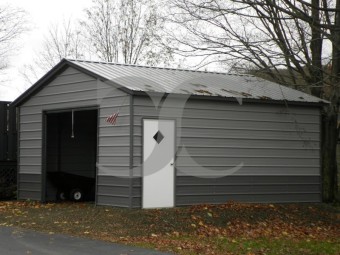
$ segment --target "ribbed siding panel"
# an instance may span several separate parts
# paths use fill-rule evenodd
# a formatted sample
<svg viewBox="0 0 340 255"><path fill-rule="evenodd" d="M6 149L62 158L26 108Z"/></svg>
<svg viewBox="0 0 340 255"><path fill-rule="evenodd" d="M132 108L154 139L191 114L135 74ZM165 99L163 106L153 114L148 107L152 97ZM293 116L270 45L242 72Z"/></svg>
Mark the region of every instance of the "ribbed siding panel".
<svg viewBox="0 0 340 255"><path fill-rule="evenodd" d="M199 203L218 203L229 200L234 200L256 202L320 202L320 113L318 107L292 106L257 104L247 104L241 105L218 101L192 100L187 100L182 116L180 107L181 101L173 100L160 103L161 108L157 109L148 97L137 97L134 102L134 177L141 177L142 149L142 118L176 118L177 129L176 146L176 197L177 205L183 205ZM199 180L206 180L210 185L220 179L237 178L243 183L234 188L228 184L220 186L216 189L198 185ZM230 176L224 177L225 171L239 165L243 166ZM140 206L140 195L134 195L132 203L134 207ZM180 178L193 178L193 182L179 184ZM266 185L252 185L253 180L259 181L266 180ZM293 184L296 179L301 180L301 184ZM286 184L278 184L281 180L286 180ZM312 184L307 180L314 179ZM137 183L134 188L140 189Z"/></svg>
<svg viewBox="0 0 340 255"><path fill-rule="evenodd" d="M122 207L130 207L130 178L124 178L109 176L98 176L97 181L97 204L102 205L106 205Z"/></svg>
<svg viewBox="0 0 340 255"><path fill-rule="evenodd" d="M221 178L200 178L189 176L184 177L180 176L176 176L176 199L176 206L181 206L204 203L224 203L230 201L257 202L310 202L321 202L320 189L320 176L289 176L285 175L277 176L248 176L228 176ZM141 178L135 178L133 183L134 187L133 191L133 207L137 208L141 207L141 182Z"/></svg>
<svg viewBox="0 0 340 255"><path fill-rule="evenodd" d="M18 184L19 182L18 193L18 199L20 199L41 200L41 175L39 174L23 174L19 173Z"/></svg>
<svg viewBox="0 0 340 255"><path fill-rule="evenodd" d="M119 164L119 174L129 176L129 159L126 157L122 158L119 153L119 145L129 145L129 133L130 117L129 96L123 92L97 80L92 77L80 72L73 68L69 67L20 107L20 136L19 156L20 154L19 174L36 176L39 180L39 184L32 180L28 179L23 182L19 181L19 188L20 194L19 198L24 199L25 198L41 200L41 185L40 181L42 170L42 115L43 111L98 106L99 123L98 152L99 166L98 173L105 176L97 179L99 187L104 178L115 175L117 168L114 164ZM109 197L99 189L97 200L98 204L109 204L119 206L125 206L129 203L128 192L124 196L107 198ZM119 110L119 116L114 126L105 121L107 117ZM119 191L120 194L131 186L128 182L123 189ZM117 182L112 182L110 187L114 192ZM31 186L34 190L29 189ZM37 185L40 185L38 190Z"/></svg>

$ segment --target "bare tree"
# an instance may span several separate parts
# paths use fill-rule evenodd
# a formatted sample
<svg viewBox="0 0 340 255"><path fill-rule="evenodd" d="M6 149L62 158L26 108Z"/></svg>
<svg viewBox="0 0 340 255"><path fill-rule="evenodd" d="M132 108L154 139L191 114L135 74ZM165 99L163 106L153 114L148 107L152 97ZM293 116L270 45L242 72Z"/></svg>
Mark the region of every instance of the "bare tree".
<svg viewBox="0 0 340 255"><path fill-rule="evenodd" d="M160 19L156 3L152 0L93 0L93 6L85 10L88 18L81 23L87 32L87 37L95 52L101 60L112 62L117 62L133 64L143 64L156 65L169 62L172 58L172 50L159 42L159 31L162 30L164 24L162 19Z"/></svg>
<svg viewBox="0 0 340 255"><path fill-rule="evenodd" d="M260 75L285 85L292 85L296 88L311 93L316 96L329 100L331 104L324 107L323 116L322 158L323 162L323 201L333 201L337 192L337 176L336 149L338 134L337 125L340 79L340 0L313 0L309 1L301 0L284 0L278 1L264 0L172 0L173 11L170 20L181 27L186 34L168 33L172 40L183 45L180 49L176 49L178 53L187 56L203 56L202 66L213 62L221 63L235 71L242 72L256 71Z"/></svg>
<svg viewBox="0 0 340 255"><path fill-rule="evenodd" d="M57 64L61 59L66 58L81 59L87 56L88 50L83 38L80 26L77 26L78 22L73 20L70 18L66 18L61 24L55 23L50 25L46 35L45 35L40 48L36 53L32 63L24 64L19 71L28 84L32 84L45 73Z"/></svg>
<svg viewBox="0 0 340 255"><path fill-rule="evenodd" d="M20 92L22 93L23 92L26 90L38 80L43 74L43 70L35 64L35 60L33 60L33 63L30 63L24 64L19 68L18 72L25 82L25 84L23 84Z"/></svg>
<svg viewBox="0 0 340 255"><path fill-rule="evenodd" d="M22 34L28 30L26 15L25 11L19 8L13 7L9 5L0 5L0 71L8 67L8 57L15 53L13 51L17 48L18 44L17 40Z"/></svg>
<svg viewBox="0 0 340 255"><path fill-rule="evenodd" d="M60 24L51 24L42 44L42 48L39 54L39 61L44 67L44 69L48 70L55 66L61 59L66 58L71 58L80 59L84 57L85 51L85 46L83 43L83 39L80 27L77 27L76 23L70 18L62 20L64 21Z"/></svg>

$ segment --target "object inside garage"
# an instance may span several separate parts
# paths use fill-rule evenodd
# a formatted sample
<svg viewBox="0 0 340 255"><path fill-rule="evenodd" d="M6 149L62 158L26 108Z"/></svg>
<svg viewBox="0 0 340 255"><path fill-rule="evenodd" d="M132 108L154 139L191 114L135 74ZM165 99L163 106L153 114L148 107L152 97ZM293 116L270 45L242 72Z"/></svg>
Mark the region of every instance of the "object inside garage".
<svg viewBox="0 0 340 255"><path fill-rule="evenodd" d="M45 181L46 188L45 201L69 200L78 201L93 201L95 197L96 166L97 152L97 110L90 110L71 110L60 112L50 112L46 113L45 132L45 146L46 160L45 164L46 168Z"/></svg>

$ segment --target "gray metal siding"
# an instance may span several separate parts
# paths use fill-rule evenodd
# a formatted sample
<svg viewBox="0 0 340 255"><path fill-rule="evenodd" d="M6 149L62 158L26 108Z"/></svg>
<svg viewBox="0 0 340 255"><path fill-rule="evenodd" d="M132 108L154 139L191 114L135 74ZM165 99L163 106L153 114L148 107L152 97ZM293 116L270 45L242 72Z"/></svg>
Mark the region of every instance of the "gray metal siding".
<svg viewBox="0 0 340 255"><path fill-rule="evenodd" d="M34 95L20 107L20 128L19 153L20 157L19 164L19 199L32 199L41 200L42 149L42 121L43 111L68 109L94 106L98 106L99 121L98 140L98 187L106 177L115 176L118 171L122 175L129 176L129 155L125 150L120 150L120 146L129 146L129 128L125 128L130 125L129 118L130 111L129 100L129 96L123 92L112 87L104 83L73 68L69 67L48 84L44 88ZM119 197L112 196L108 197L105 190L98 188L97 199L97 204L109 204L119 206L128 206L129 183L125 185L128 191L124 194L124 189L119 191ZM119 110L120 113L115 126L108 123L104 120L109 116ZM118 182L111 182L105 186L110 187L114 190ZM27 180L26 176L35 176L34 181L29 178ZM39 183L35 182L39 179Z"/></svg>
<svg viewBox="0 0 340 255"><path fill-rule="evenodd" d="M176 179L176 206L183 206L206 203L225 203L229 201L260 202L320 202L320 176L292 176L282 175L280 176L230 176L219 178L199 178L191 176L178 176ZM133 208L141 208L141 178L134 178Z"/></svg>
<svg viewBox="0 0 340 255"><path fill-rule="evenodd" d="M318 107L291 106L260 104L248 104L240 105L225 101L214 101L189 99L186 103L181 119L179 105L181 105L180 99L167 99L161 108L156 109L149 97L136 97L134 101L134 177L138 179L141 175L142 151L142 118L175 118L177 123L176 182L176 205L185 205L199 203L216 203L234 200L253 202L320 202L320 113ZM133 207L139 207L141 203L141 182L135 181L134 188ZM232 175L224 176L224 170L233 168L240 163L244 165ZM223 180L225 184L213 185L219 180ZM183 182L183 178L190 178L192 182ZM208 183L208 187L200 184L201 182ZM296 179L301 180L299 184L294 183ZM232 182L236 177L238 182Z"/></svg>
<svg viewBox="0 0 340 255"><path fill-rule="evenodd" d="M41 186L42 188L41 181L41 174L28 174L20 173L19 175L18 182L19 186L18 187L18 198L21 199L40 200L41 198Z"/></svg>
<svg viewBox="0 0 340 255"><path fill-rule="evenodd" d="M286 175L276 176L250 176L229 176L211 180L205 178L189 177L181 177L177 178L177 198L176 196L177 205L186 205L194 203L224 203L231 200L253 202L319 202L320 198L320 178L317 176L290 176Z"/></svg>
<svg viewBox="0 0 340 255"><path fill-rule="evenodd" d="M98 195L97 200L97 204L102 205L106 205L122 207L130 207L130 192L129 194L130 186L130 179L125 177L103 176L98 176L97 183L98 181L97 187L97 191Z"/></svg>

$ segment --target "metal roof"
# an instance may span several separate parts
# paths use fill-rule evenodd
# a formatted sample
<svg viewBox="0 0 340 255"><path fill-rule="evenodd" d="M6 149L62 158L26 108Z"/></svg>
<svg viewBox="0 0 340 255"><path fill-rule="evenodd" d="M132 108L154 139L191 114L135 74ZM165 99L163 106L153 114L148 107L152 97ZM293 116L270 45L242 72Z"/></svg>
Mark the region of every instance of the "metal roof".
<svg viewBox="0 0 340 255"><path fill-rule="evenodd" d="M240 103L239 99L250 101L273 102L282 102L287 101L299 104L315 104L319 105L330 102L302 92L253 76L211 72L195 71L179 69L164 68L110 63L79 60L63 59L54 67L32 86L11 103L11 107L19 106L40 90L66 68L70 66L113 85L130 94L147 93L151 92L162 93L169 93L199 96L205 98L213 97L216 98L236 98Z"/></svg>
<svg viewBox="0 0 340 255"><path fill-rule="evenodd" d="M313 103L327 103L327 101L321 99L297 90L250 75L242 75L210 72L196 71L177 69L142 66L78 60L67 59L72 63L97 75L113 82L113 83L133 91L169 93L184 94L206 96L214 96L267 100L300 102Z"/></svg>

